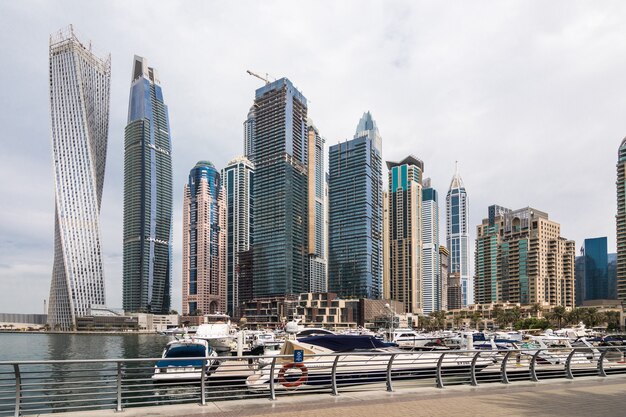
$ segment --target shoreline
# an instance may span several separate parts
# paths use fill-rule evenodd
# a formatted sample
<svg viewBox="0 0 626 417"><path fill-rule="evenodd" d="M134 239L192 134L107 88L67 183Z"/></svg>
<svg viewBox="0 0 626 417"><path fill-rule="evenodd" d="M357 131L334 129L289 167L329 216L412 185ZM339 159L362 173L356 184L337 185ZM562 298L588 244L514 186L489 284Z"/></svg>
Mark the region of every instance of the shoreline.
<svg viewBox="0 0 626 417"><path fill-rule="evenodd" d="M142 334L155 335L160 335L159 332L145 330L141 331L98 331L51 331L40 330L42 331L34 330L10 330L0 329L0 334L8 333L15 334L61 334L100 335L138 335Z"/></svg>

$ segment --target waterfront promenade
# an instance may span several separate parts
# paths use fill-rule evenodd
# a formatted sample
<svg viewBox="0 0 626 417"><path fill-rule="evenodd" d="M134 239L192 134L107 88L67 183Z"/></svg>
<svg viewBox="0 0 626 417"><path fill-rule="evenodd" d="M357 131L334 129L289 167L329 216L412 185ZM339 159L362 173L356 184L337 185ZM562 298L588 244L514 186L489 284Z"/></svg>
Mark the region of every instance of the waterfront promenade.
<svg viewBox="0 0 626 417"><path fill-rule="evenodd" d="M371 416L394 417L421 416L526 416L621 416L626 414L626 376L616 375L605 378L585 377L574 380L548 380L537 383L529 382L519 382L510 385L490 384L473 387L464 385L448 387L444 389L430 388L406 388L391 393L385 392L360 391L342 393L338 396L319 394L280 397L275 401L256 399L210 402L205 406L190 404L124 409L124 417L174 417L225 416L323 417ZM119 417L120 413L108 409L88 412L53 414L59 417Z"/></svg>

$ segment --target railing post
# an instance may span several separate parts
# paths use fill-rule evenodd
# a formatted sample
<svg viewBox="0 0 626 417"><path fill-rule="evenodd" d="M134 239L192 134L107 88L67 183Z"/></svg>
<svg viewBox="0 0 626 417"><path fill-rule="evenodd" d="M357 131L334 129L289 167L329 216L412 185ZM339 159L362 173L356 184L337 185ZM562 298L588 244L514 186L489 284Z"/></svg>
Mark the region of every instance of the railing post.
<svg viewBox="0 0 626 417"><path fill-rule="evenodd" d="M21 396L22 398L21 389L21 376L18 364L13 364L15 376L15 396L16 394L15 401L15 417L19 417L21 413Z"/></svg>
<svg viewBox="0 0 626 417"><path fill-rule="evenodd" d="M387 365L386 380L387 389L388 393L393 391L392 378L392 365L395 358L397 354L392 354L389 360Z"/></svg>
<svg viewBox="0 0 626 417"><path fill-rule="evenodd" d="M442 352L441 355L438 360L436 370L436 380L437 388L444 388L444 385L442 375L442 363L446 352Z"/></svg>
<svg viewBox="0 0 626 417"><path fill-rule="evenodd" d="M507 363L510 357L513 352L512 350L509 350L505 355L502 361L500 369L501 375L501 381L504 385L509 383L509 381L507 373Z"/></svg>
<svg viewBox="0 0 626 417"><path fill-rule="evenodd" d="M336 355L333 364L332 368L331 377L332 395L337 396L338 394L337 379L336 374L339 357L339 355Z"/></svg>
<svg viewBox="0 0 626 417"><path fill-rule="evenodd" d="M604 365L604 360L609 350L610 349L606 349L604 350L603 350L599 357L598 362L597 368L598 370L598 376L603 377L607 377L606 370L605 372Z"/></svg>
<svg viewBox="0 0 626 417"><path fill-rule="evenodd" d="M274 357L271 364L270 373L270 400L276 400L275 387L274 378L276 361L276 357Z"/></svg>
<svg viewBox="0 0 626 417"><path fill-rule="evenodd" d="M542 349L538 349L532 357L529 368L530 372L530 377L531 381L535 382L539 382L536 371L536 361L538 356Z"/></svg>
<svg viewBox="0 0 626 417"><path fill-rule="evenodd" d="M206 405L206 373L207 369L206 364L206 360L203 360L201 371L201 405L204 406Z"/></svg>
<svg viewBox="0 0 626 417"><path fill-rule="evenodd" d="M117 365L116 387L117 393L117 406L116 410L117 412L121 412L123 411L122 404L122 365L118 360Z"/></svg>
<svg viewBox="0 0 626 417"><path fill-rule="evenodd" d="M470 368L470 384L473 386L477 386L478 384L476 376L476 371L475 367L477 360L479 357L481 353L479 350L478 352L476 352L472 360Z"/></svg>
<svg viewBox="0 0 626 417"><path fill-rule="evenodd" d="M571 368L571 363L573 356L576 352L576 348L572 348L572 349L568 356L566 360L565 367L566 378L569 379L574 379L574 377Z"/></svg>

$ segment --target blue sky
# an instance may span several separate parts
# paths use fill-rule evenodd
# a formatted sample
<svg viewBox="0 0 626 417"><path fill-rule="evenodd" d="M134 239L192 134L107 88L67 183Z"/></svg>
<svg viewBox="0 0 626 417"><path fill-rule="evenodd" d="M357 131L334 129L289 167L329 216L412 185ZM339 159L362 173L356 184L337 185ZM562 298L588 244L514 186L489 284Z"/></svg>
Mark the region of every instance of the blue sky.
<svg viewBox="0 0 626 417"><path fill-rule="evenodd" d="M309 114L329 145L351 137L362 113L370 109L382 134L384 160L400 160L411 153L425 161L425 172L444 201L457 159L469 195L471 238L491 203L516 209L530 205L546 212L561 225L562 235L581 244L585 237L609 236L609 250L615 249L615 190L617 149L626 132L626 2L529 1L483 2L378 1L306 2L278 1L236 2L198 1L0 1L0 127L0 312L41 312L49 291L53 252L54 204L48 102L48 35L71 23L84 41L91 40L96 53L113 55L108 155L101 218L107 301L110 306L121 306L123 146L133 54L144 56L158 69L170 114L174 164L174 250L173 307L180 310L182 190L189 171L198 160L209 159L220 169L242 150L243 123L260 81L246 74L246 69L291 79L309 100ZM443 233L445 205L440 201Z"/></svg>

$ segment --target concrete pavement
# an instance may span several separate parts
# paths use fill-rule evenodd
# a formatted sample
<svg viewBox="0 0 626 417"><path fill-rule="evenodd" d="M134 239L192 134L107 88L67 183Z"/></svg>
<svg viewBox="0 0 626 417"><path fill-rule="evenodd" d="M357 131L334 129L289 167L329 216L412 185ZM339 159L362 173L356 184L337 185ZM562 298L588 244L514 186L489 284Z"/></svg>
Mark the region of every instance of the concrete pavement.
<svg viewBox="0 0 626 417"><path fill-rule="evenodd" d="M573 380L548 380L537 383L527 382L516 382L510 385L486 384L475 387L463 385L440 389L428 387L420 388L401 388L394 392L378 391L365 391L343 392L338 396L319 394L280 396L274 402L267 399L252 399L211 402L204 406L196 404L170 405L154 407L127 408L121 414L110 410L56 414L54 416L75 417L183 417L225 417L230 416L317 417L380 416L385 417L446 416L450 415L495 417L512 416L626 416L626 376L610 376L606 378L584 377Z"/></svg>

